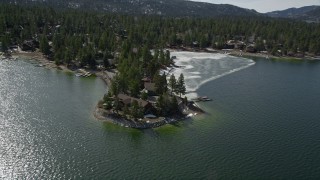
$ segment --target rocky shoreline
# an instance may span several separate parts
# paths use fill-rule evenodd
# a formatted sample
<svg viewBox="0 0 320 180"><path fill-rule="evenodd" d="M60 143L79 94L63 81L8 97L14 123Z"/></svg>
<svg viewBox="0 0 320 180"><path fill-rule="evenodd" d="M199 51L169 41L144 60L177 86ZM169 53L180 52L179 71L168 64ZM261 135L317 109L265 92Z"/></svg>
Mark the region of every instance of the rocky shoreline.
<svg viewBox="0 0 320 180"><path fill-rule="evenodd" d="M97 105L94 111L94 112L94 114L95 118L102 121L111 123L124 127L129 128L142 129L146 129L155 128L168 124L173 124L177 122L179 121L173 118L164 117L157 121L153 122L139 121L140 120L134 121L126 119L115 113L113 113L98 107Z"/></svg>

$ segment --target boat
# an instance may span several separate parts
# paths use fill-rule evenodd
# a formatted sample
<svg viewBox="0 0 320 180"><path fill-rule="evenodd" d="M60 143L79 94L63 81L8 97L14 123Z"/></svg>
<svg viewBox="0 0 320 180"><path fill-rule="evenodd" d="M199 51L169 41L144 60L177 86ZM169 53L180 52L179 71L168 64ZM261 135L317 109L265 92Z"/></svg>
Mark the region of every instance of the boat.
<svg viewBox="0 0 320 180"><path fill-rule="evenodd" d="M89 72L86 73L82 76L86 77L90 77L92 74Z"/></svg>
<svg viewBox="0 0 320 180"><path fill-rule="evenodd" d="M206 96L202 96L192 99L193 101L198 102L211 101L213 100L211 99Z"/></svg>
<svg viewBox="0 0 320 180"><path fill-rule="evenodd" d="M78 69L76 72L78 73L74 74L78 77L90 77L92 74L89 72L83 69Z"/></svg>

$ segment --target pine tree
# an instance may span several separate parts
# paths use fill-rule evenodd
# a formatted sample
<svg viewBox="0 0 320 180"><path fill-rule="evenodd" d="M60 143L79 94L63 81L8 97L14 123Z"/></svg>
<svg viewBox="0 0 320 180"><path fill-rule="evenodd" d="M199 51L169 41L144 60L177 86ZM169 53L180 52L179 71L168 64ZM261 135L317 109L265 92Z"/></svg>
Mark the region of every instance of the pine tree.
<svg viewBox="0 0 320 180"><path fill-rule="evenodd" d="M119 84L120 84L120 80L119 75L116 75L112 80L111 82L110 91L113 96L117 97L120 91Z"/></svg>
<svg viewBox="0 0 320 180"><path fill-rule="evenodd" d="M140 88L139 87L139 81L135 80L133 80L129 85L129 89L132 97L138 97Z"/></svg>
<svg viewBox="0 0 320 180"><path fill-rule="evenodd" d="M178 107L179 108L178 102L176 97L174 96L173 96L170 103L170 108L171 114L175 114L179 111Z"/></svg>
<svg viewBox="0 0 320 180"><path fill-rule="evenodd" d="M48 40L45 34L43 34L40 41L40 49L43 54L48 55L50 54L50 47L48 43Z"/></svg>
<svg viewBox="0 0 320 180"><path fill-rule="evenodd" d="M131 116L135 118L135 119L140 117L140 111L139 113L140 110L138 102L135 100L134 100L131 105L131 109L130 107L131 111Z"/></svg>
<svg viewBox="0 0 320 180"><path fill-rule="evenodd" d="M68 66L71 62L72 58L72 54L70 50L68 48L65 52L64 61L64 64L65 62Z"/></svg>
<svg viewBox="0 0 320 180"><path fill-rule="evenodd" d="M181 94L184 95L185 95L186 91L186 89L184 79L184 75L181 73L178 79L177 84L177 94L178 92L181 98Z"/></svg>
<svg viewBox="0 0 320 180"><path fill-rule="evenodd" d="M175 92L177 83L175 77L173 73L170 77L169 81L169 85L171 89L171 94L172 96L173 92Z"/></svg>
<svg viewBox="0 0 320 180"><path fill-rule="evenodd" d="M156 93L158 94L162 94L166 92L167 90L167 84L166 75L165 73L162 75L159 74L159 71L156 71L158 72L154 75L153 82L155 83Z"/></svg>

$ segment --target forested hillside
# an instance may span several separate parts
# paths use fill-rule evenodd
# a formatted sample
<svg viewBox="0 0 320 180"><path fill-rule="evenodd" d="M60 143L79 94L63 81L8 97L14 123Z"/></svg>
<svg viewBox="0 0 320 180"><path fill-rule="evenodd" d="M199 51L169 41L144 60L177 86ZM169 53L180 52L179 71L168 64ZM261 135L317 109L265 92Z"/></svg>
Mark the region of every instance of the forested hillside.
<svg viewBox="0 0 320 180"><path fill-rule="evenodd" d="M267 13L267 15L271 17L282 18L290 18L294 19L303 20L310 22L319 22L320 20L320 6L304 6L306 7L296 8L290 8L285 10L279 11L275 11Z"/></svg>
<svg viewBox="0 0 320 180"><path fill-rule="evenodd" d="M144 48L155 48L178 47L205 48L210 47L220 49L224 48L228 40L241 41L247 44L253 45L257 51L268 51L272 53L280 53L285 55L289 52L319 54L320 52L320 25L288 20L279 20L270 18L252 17L245 18L241 17L220 17L208 19L206 18L176 18L153 16L129 16L127 15L81 12L73 10L58 12L51 8L39 7L23 7L12 5L1 4L0 9L0 32L2 45L2 49L6 50L11 45L23 44L29 45L32 51L39 45L42 52L50 56L58 63L70 63L71 61L78 62L82 65L90 64L94 67L96 59L111 59L120 54L119 58L126 59L132 53L132 49L140 58Z"/></svg>
<svg viewBox="0 0 320 180"><path fill-rule="evenodd" d="M143 15L159 15L164 16L187 17L204 17L225 16L229 15L236 16L253 16L260 15L256 11L242 8L231 5L222 4L222 5L206 3L202 2L196 2L184 0L116 0L44 0L1 0L4 2L18 5L29 6L42 6L51 7L57 9L75 9L85 11L91 11L107 13L113 13Z"/></svg>

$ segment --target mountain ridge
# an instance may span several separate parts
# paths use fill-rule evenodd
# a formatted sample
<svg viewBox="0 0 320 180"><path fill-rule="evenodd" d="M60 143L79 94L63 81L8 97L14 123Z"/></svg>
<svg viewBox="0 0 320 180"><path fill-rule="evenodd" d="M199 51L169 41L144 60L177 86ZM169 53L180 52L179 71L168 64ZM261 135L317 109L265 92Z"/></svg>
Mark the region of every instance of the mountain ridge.
<svg viewBox="0 0 320 180"><path fill-rule="evenodd" d="M274 11L266 13L268 16L276 18L288 18L301 20L313 22L319 22L320 18L320 6L312 5L314 6L306 6L299 8L291 8L283 10L278 11Z"/></svg>
<svg viewBox="0 0 320 180"><path fill-rule="evenodd" d="M233 5L225 4L214 4L203 2L197 2L185 0L159 0L161 1L153 0L64 0L3 0L2 2L13 4L22 5L43 5L61 9L71 8L72 9L87 10L111 13L119 13L139 15L159 15L164 16L187 17L205 17L228 16L260 16L261 14L254 10L247 9L238 7Z"/></svg>
<svg viewBox="0 0 320 180"><path fill-rule="evenodd" d="M187 0L115 0L3 0L0 2L25 6L37 6L37 5L49 7L62 10L69 9L74 9L84 11L92 11L106 13L110 13L134 15L150 15L174 17L192 17L209 18L222 16L261 17L286 18L311 22L320 22L320 6L306 6L299 8L293 8L265 13L260 13L254 10L243 8L228 4L215 4L204 2L198 2Z"/></svg>

